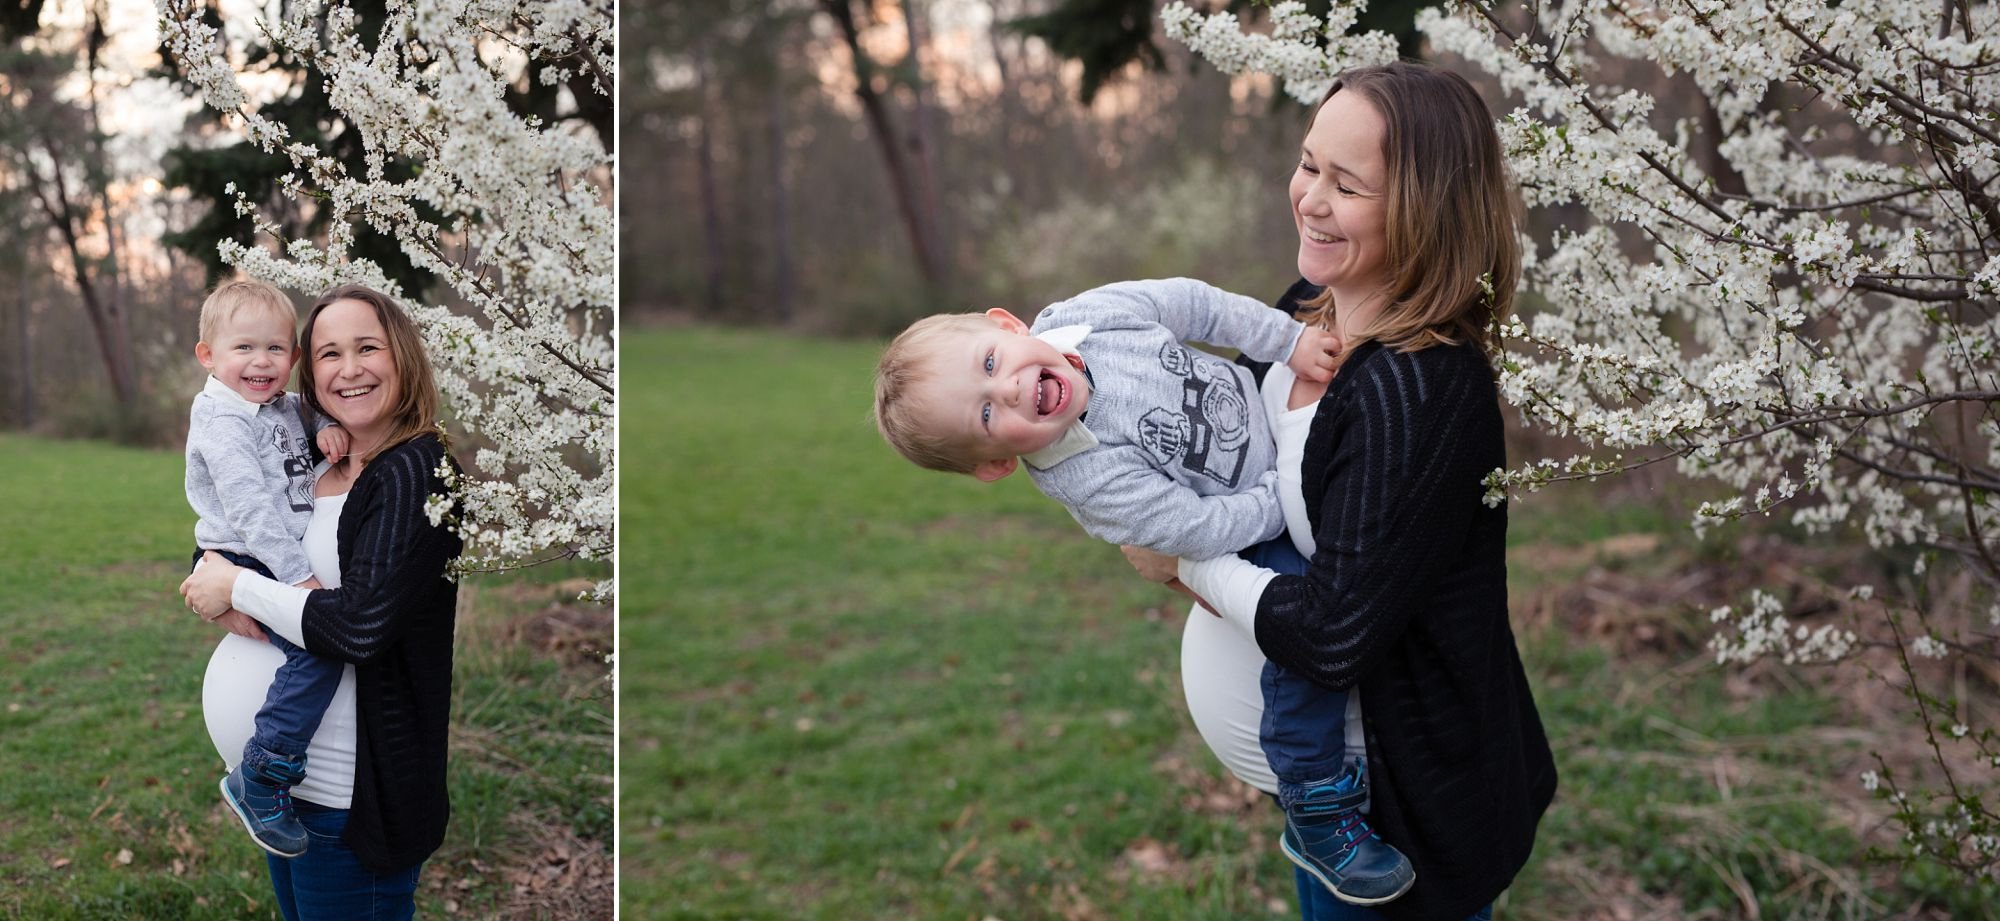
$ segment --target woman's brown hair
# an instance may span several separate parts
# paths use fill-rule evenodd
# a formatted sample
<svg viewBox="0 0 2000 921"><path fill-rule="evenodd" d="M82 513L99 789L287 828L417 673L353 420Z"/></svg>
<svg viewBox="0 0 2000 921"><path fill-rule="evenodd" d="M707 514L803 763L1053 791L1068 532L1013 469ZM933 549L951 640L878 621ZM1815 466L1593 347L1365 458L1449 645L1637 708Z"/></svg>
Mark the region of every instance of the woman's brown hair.
<svg viewBox="0 0 2000 921"><path fill-rule="evenodd" d="M396 368L396 402L390 409L390 430L385 440L360 459L364 465L389 448L425 434L447 439L439 418L440 394L419 332L414 322L397 302L386 295L358 283L335 287L320 296L309 312L300 335L300 346L306 358L299 366L300 390L313 411L330 416L318 401L311 340L317 318L329 305L346 299L371 305L388 338L388 347Z"/></svg>
<svg viewBox="0 0 2000 921"><path fill-rule="evenodd" d="M1491 348L1500 322L1511 312L1521 264L1515 209L1492 116L1473 86L1457 74L1410 61L1344 71L1320 102L1321 107L1338 92L1355 92L1373 106L1386 122L1382 153L1386 168L1386 248L1389 279L1381 312L1347 349L1371 338L1404 352L1470 340ZM1330 289L1302 303L1301 321L1332 327L1337 308Z"/></svg>

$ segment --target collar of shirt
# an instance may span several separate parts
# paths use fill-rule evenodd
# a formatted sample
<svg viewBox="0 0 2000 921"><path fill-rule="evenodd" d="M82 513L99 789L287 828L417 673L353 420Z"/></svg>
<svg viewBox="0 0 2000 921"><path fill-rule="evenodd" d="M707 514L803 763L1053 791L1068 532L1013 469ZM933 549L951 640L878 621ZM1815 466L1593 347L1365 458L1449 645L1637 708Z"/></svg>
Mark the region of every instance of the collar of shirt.
<svg viewBox="0 0 2000 921"><path fill-rule="evenodd" d="M207 379L202 394L222 401L225 406L240 408L244 412L254 415L261 406L273 405L284 396L285 390L278 390L270 400L260 404L246 399L211 374Z"/></svg>
<svg viewBox="0 0 2000 921"><path fill-rule="evenodd" d="M1083 423L1083 414L1078 420L1062 433L1056 441L1037 451L1022 455L1022 460L1036 469L1046 469L1098 445L1098 439ZM1036 334L1037 338L1049 344L1070 359L1072 364L1090 378L1077 347L1093 329L1085 323L1052 329Z"/></svg>

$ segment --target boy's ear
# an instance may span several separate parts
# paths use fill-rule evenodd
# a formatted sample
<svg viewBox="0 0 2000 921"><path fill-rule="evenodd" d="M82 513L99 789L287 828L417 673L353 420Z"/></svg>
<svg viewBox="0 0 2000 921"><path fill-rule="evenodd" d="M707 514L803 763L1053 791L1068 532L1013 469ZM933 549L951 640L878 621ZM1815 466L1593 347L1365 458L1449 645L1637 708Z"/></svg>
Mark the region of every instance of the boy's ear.
<svg viewBox="0 0 2000 921"><path fill-rule="evenodd" d="M196 342L194 351L199 363L206 368L212 368L214 363L213 351L210 345L204 341Z"/></svg>
<svg viewBox="0 0 2000 921"><path fill-rule="evenodd" d="M1010 332L1025 335L1030 334L1031 328L1017 317L1003 308L991 308L984 314L1002 328Z"/></svg>
<svg viewBox="0 0 2000 921"><path fill-rule="evenodd" d="M1017 458L1009 458L990 460L981 462L971 471L974 476L983 482L995 482L1011 474L1015 469L1018 463Z"/></svg>

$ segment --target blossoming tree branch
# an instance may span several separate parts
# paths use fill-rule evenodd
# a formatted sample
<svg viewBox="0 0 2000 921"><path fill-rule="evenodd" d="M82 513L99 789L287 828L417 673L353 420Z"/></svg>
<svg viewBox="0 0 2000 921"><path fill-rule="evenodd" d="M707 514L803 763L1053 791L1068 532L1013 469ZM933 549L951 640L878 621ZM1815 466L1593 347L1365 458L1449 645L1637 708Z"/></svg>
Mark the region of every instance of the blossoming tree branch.
<svg viewBox="0 0 2000 921"><path fill-rule="evenodd" d="M1838 615L1796 625L1769 592L1715 611L1712 647L1721 661L1844 662L1875 648L1895 659L1933 757L1927 781L1900 785L1887 764L1863 777L1906 829L1904 853L1980 875L2000 868L2000 824L1988 793L2000 787L2000 738L1960 701L1925 690L1923 660L1957 656L2000 675L2000 416L2000 183L2000 6L1929 0L1559 0L1515 4L1450 0L1417 18L1433 52L1451 52L1491 78L1516 104L1498 122L1526 206L1560 210L1575 225L1526 242L1525 310L1502 329L1501 390L1529 421L1580 440L1588 452L1566 459L1539 458L1489 476L1489 500L1667 461L1711 490L1691 523L1697 532L1746 515L1783 514L1810 535L1848 530L1914 564L1893 592L1852 584ZM1268 72L1298 101L1315 104L1341 68L1392 60L1397 45L1382 33L1348 35L1361 5L1337 4L1323 22L1294 1L1272 7L1268 33L1247 33L1232 14L1202 16L1177 1L1162 14L1166 32L1228 73ZM1664 114L1641 88L1671 80L1697 91ZM1953 570L1958 589L1932 592L1935 565Z"/></svg>
<svg viewBox="0 0 2000 921"><path fill-rule="evenodd" d="M324 239L288 239L269 203L249 201L232 187L238 213L250 217L271 246L221 243L223 259L249 275L306 293L356 281L399 296L421 327L452 417L477 448L450 503L433 503L433 520L452 520L468 544L459 572L512 567L564 557L607 558L614 535L614 219L609 203L612 155L588 133L509 108L507 90L526 78L611 99L616 75L612 3L406 0L390 3L380 29L364 27L347 6L302 0L255 24L269 50L309 64L324 78L328 98L368 151L360 171L289 137L285 125L260 114L245 48L203 20L199 0L158 0L164 46L207 101L257 147L289 164L281 186L292 210L306 203L332 213ZM430 274L460 307L450 308L396 286L376 264L351 253L357 224L393 238L416 268ZM609 580L592 593L609 599Z"/></svg>

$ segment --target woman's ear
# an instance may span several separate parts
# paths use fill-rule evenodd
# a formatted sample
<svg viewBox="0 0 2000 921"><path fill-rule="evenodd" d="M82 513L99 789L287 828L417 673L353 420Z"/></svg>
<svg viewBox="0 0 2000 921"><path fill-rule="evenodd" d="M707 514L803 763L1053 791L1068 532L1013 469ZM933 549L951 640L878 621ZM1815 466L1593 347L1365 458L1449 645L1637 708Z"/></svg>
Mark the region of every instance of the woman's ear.
<svg viewBox="0 0 2000 921"><path fill-rule="evenodd" d="M1030 333L1030 327L1010 312L1002 308L992 308L985 312L986 316L991 319L1003 329L1013 333L1026 335Z"/></svg>

